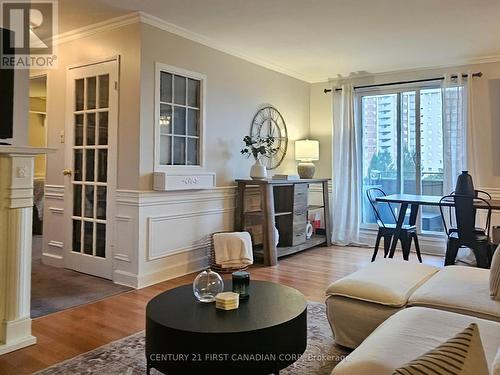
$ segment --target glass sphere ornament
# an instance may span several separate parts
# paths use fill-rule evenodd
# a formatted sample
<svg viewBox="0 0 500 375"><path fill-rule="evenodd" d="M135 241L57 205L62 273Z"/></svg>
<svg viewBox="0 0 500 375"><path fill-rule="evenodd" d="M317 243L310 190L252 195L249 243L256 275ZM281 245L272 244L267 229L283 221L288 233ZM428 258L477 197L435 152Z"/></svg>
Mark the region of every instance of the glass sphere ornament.
<svg viewBox="0 0 500 375"><path fill-rule="evenodd" d="M198 301L207 303L215 301L215 296L219 293L223 292L224 288L224 283L222 278L219 274L215 272L210 269L207 269L197 275L197 276L193 282L193 292L195 296Z"/></svg>

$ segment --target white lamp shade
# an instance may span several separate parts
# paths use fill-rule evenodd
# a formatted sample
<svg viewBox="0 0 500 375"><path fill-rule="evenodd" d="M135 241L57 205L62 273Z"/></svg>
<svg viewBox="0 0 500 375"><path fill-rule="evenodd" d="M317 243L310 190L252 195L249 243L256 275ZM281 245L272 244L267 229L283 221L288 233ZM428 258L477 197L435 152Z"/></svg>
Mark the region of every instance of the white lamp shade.
<svg viewBox="0 0 500 375"><path fill-rule="evenodd" d="M296 140L295 143L295 159L301 161L308 161L319 160L319 141L313 140Z"/></svg>

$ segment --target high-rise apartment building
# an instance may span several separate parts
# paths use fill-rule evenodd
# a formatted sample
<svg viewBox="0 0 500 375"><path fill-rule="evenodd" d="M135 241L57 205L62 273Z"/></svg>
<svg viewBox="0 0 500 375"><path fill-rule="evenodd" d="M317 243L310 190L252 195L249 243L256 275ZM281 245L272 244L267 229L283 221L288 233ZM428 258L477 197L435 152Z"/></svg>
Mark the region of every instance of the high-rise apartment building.
<svg viewBox="0 0 500 375"><path fill-rule="evenodd" d="M362 102L363 144L363 167L365 176L370 167L370 163L375 155L387 154L384 160L392 160L394 170L398 157L398 94L364 96ZM433 89L424 89L420 91L420 145L422 174L442 173L443 165L442 100L440 87ZM416 107L415 92L410 91L401 93L400 125L402 157L408 161L402 164L404 168L414 168L413 163L417 145Z"/></svg>

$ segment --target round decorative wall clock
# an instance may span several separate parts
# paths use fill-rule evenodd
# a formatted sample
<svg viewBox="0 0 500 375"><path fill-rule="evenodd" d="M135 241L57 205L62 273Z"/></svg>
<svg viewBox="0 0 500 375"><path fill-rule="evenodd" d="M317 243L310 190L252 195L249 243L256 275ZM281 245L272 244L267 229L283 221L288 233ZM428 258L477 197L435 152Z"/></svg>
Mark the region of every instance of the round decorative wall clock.
<svg viewBox="0 0 500 375"><path fill-rule="evenodd" d="M272 106L267 106L258 110L252 121L250 132L251 137L255 139L259 138L264 139L271 136L274 139L272 147L275 151L268 157L262 158L261 162L270 170L277 168L283 160L287 152L288 138L286 124L280 112Z"/></svg>

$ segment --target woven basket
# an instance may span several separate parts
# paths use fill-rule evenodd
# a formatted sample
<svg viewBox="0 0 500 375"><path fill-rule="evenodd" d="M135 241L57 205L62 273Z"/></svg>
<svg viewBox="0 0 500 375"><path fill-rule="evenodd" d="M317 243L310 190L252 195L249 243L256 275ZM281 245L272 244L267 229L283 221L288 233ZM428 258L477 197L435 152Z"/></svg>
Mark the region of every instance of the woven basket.
<svg viewBox="0 0 500 375"><path fill-rule="evenodd" d="M232 267L228 268L224 267L224 268L220 265L216 263L215 251L214 242L214 235L220 233L231 233L231 231L219 231L221 232L216 232L211 234L210 239L210 268L215 271L219 273L227 274L228 273L232 273L238 271L245 270L248 268L248 264L241 267Z"/></svg>

